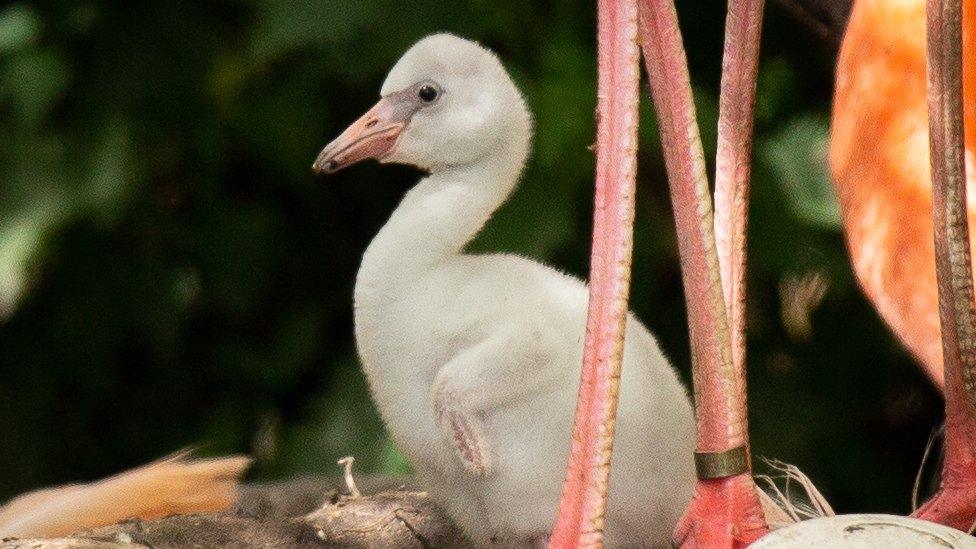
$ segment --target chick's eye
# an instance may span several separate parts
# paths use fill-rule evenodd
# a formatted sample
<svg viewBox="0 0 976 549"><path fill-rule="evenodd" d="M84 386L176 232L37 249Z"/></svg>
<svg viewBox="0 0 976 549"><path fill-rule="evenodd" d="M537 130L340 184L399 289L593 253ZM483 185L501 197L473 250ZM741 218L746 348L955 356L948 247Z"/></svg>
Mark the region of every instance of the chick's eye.
<svg viewBox="0 0 976 549"><path fill-rule="evenodd" d="M424 85L418 90L418 95L421 100L426 103L430 103L434 101L437 97L438 93L437 89L430 85Z"/></svg>

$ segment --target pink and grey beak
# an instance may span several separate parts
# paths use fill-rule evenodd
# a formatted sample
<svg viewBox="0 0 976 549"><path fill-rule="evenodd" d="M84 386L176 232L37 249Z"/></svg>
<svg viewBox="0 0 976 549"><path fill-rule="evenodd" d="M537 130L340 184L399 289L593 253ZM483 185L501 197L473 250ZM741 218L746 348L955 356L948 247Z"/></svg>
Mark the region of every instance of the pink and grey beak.
<svg viewBox="0 0 976 549"><path fill-rule="evenodd" d="M353 123L340 135L322 150L313 164L313 170L318 173L332 173L363 160L370 159L382 160L393 152L403 131L406 127L417 108L416 95L400 92L382 98L374 107Z"/></svg>

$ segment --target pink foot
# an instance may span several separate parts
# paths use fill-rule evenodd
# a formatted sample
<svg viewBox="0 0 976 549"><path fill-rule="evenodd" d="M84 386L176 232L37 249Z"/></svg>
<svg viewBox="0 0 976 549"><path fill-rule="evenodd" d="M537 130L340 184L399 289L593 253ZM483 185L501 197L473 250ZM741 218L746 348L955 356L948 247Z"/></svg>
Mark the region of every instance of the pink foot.
<svg viewBox="0 0 976 549"><path fill-rule="evenodd" d="M967 533L971 533L976 522L976 483L963 487L944 487L912 514L914 517L952 527Z"/></svg>
<svg viewBox="0 0 976 549"><path fill-rule="evenodd" d="M695 488L691 503L675 529L674 544L683 548L699 549L703 548L712 549L738 548L745 547L769 532L763 512L756 495L754 482L748 472L733 477L709 480L699 480Z"/></svg>
<svg viewBox="0 0 976 549"><path fill-rule="evenodd" d="M952 527L968 533L972 532L976 521L976 462L969 456L969 452L964 452L965 456L961 459L947 459L942 473L943 477L939 491L914 512L911 516Z"/></svg>
<svg viewBox="0 0 976 549"><path fill-rule="evenodd" d="M938 492L913 513L914 517L945 525L966 532L972 532L976 519L976 455L972 443L976 438L969 433L976 433L976 429L969 426L973 421L965 417L956 424L952 420L966 413L956 408L947 408L947 423L945 433L945 459L941 475L941 484Z"/></svg>

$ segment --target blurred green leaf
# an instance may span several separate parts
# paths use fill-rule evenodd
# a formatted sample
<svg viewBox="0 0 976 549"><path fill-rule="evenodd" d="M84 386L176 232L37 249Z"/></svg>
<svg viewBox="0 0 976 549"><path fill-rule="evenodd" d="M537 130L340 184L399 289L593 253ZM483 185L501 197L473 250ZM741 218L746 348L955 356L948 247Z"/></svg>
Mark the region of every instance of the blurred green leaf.
<svg viewBox="0 0 976 549"><path fill-rule="evenodd" d="M124 119L114 118L107 121L101 137L92 152L91 164L86 173L86 179L83 183L83 191L86 201L97 209L104 219L112 219L118 216L139 175L136 171L142 164L134 161L130 134Z"/></svg>
<svg viewBox="0 0 976 549"><path fill-rule="evenodd" d="M346 455L355 456L358 470L397 473L407 472L409 468L390 441L368 395L368 390L364 377L355 362L347 361L336 366L333 384L329 392L314 402L303 421L291 428L285 427L281 441L282 453L291 463L282 464L288 470L315 471L333 474L339 471L336 461Z"/></svg>
<svg viewBox="0 0 976 549"><path fill-rule="evenodd" d="M61 220L60 209L55 202L38 197L33 207L23 210L16 216L0 225L0 321L13 313L28 284L29 263L43 242L43 237L53 225Z"/></svg>
<svg viewBox="0 0 976 549"><path fill-rule="evenodd" d="M296 2L282 2L275 0L261 0L257 3L259 15L257 25L250 40L250 54L255 65L260 66L271 60L301 48L323 44L347 41L375 16L377 5L369 2L338 2L325 0Z"/></svg>
<svg viewBox="0 0 976 549"><path fill-rule="evenodd" d="M779 116L789 109L797 93L797 79L792 65L783 56L763 61L758 77L755 111L757 125L772 123Z"/></svg>
<svg viewBox="0 0 976 549"><path fill-rule="evenodd" d="M760 146L761 157L774 173L789 207L799 221L833 231L841 229L840 211L827 169L828 131L827 121L823 117L803 116L790 122Z"/></svg>
<svg viewBox="0 0 976 549"><path fill-rule="evenodd" d="M69 67L59 52L49 49L27 51L17 54L5 63L0 70L0 97L6 97L13 105L21 123L29 127L35 127L39 125L65 90L69 81Z"/></svg>
<svg viewBox="0 0 976 549"><path fill-rule="evenodd" d="M0 54L20 49L34 42L39 34L40 22L33 8L28 5L18 3L11 5L0 11Z"/></svg>

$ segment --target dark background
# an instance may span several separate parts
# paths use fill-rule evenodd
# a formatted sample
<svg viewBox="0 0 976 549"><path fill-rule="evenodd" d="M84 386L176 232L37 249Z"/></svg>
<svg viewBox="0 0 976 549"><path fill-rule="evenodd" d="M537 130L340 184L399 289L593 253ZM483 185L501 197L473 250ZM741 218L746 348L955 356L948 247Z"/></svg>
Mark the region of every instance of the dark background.
<svg viewBox="0 0 976 549"><path fill-rule="evenodd" d="M196 444L207 454L247 452L257 457L254 480L337 472L336 458L354 453L359 471L403 472L408 469L383 432L359 371L351 331L351 290L361 253L418 174L409 168L367 164L328 178L315 178L308 169L318 149L373 103L386 72L411 42L442 29L481 41L497 51L526 95L536 118L538 135L524 183L473 247L521 252L583 277L587 270L593 165L595 8L588 2L557 0L513 4L488 0L461 2L388 0L303 2L215 0L201 2L47 2L8 4L0 11L0 496L51 484L96 478ZM879 319L852 279L825 161L834 50L775 2L767 10L760 79L749 257L749 386L754 454L798 464L840 511L908 511L911 487L927 439L941 419L941 401ZM632 307L654 332L687 381L689 357L675 240L655 123L644 101ZM679 3L707 153L713 155L724 2L684 0ZM786 308L782 297L798 295L788 281L813 275L830 284L823 302Z"/></svg>

